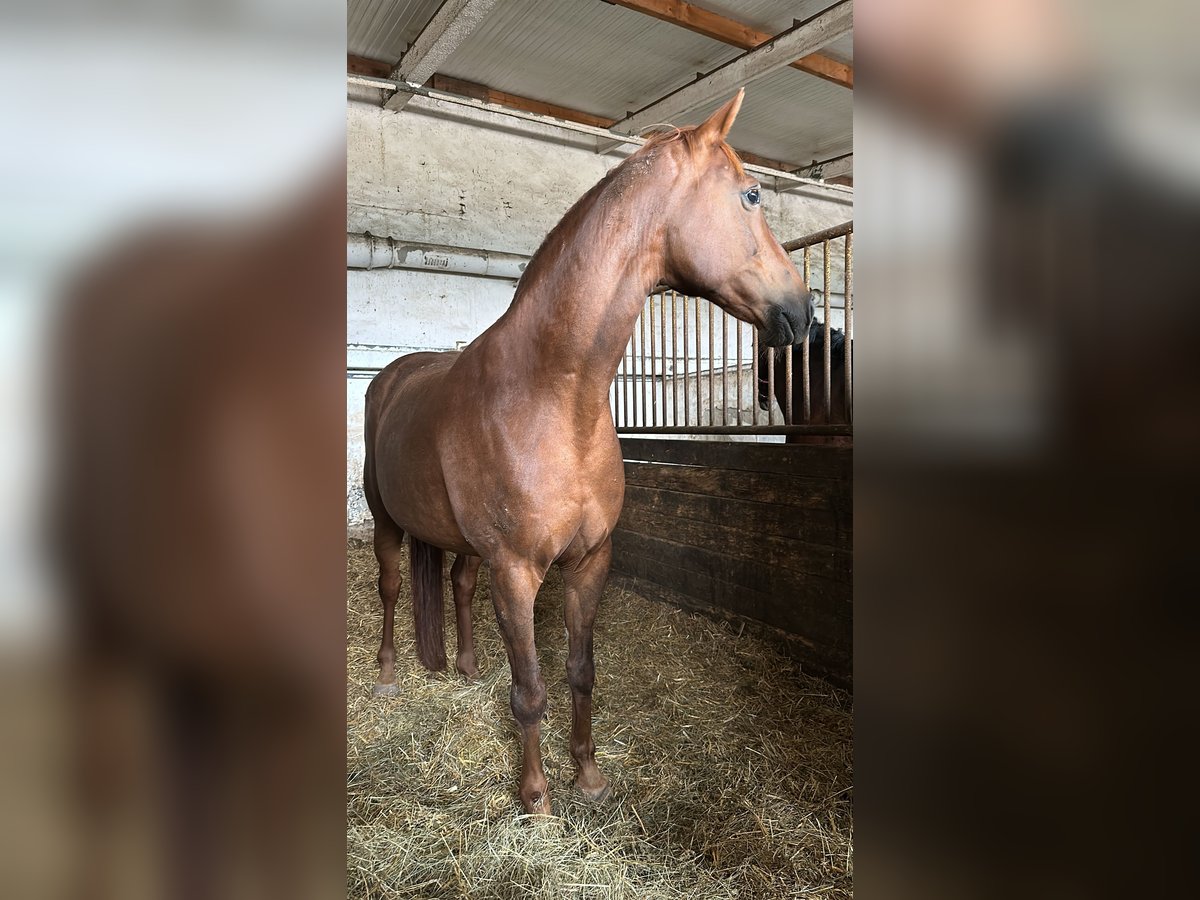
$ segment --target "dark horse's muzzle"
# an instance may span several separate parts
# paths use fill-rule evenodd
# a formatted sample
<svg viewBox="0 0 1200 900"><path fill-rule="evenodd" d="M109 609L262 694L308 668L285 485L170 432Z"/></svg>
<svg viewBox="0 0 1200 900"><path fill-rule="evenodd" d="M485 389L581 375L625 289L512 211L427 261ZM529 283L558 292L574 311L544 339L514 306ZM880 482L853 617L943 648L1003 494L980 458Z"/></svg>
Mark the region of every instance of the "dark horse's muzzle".
<svg viewBox="0 0 1200 900"><path fill-rule="evenodd" d="M790 300L774 304L769 309L763 330L763 342L766 346L781 347L800 343L807 337L814 314L814 301L812 291L807 291L797 300Z"/></svg>

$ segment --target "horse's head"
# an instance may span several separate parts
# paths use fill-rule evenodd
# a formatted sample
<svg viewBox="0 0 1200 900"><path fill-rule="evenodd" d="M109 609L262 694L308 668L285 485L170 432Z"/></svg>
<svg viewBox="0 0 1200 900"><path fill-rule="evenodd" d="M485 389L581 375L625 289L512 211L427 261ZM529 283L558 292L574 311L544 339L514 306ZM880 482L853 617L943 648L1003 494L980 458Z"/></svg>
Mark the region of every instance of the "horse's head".
<svg viewBox="0 0 1200 900"><path fill-rule="evenodd" d="M783 346L800 342L807 337L813 314L812 295L799 272L767 225L761 206L761 188L756 178L746 172L725 139L741 105L744 89L697 127L680 130L678 141L670 141L671 153L678 162L670 200L666 200L665 282L686 293L705 297L740 319L760 329L767 346Z"/></svg>

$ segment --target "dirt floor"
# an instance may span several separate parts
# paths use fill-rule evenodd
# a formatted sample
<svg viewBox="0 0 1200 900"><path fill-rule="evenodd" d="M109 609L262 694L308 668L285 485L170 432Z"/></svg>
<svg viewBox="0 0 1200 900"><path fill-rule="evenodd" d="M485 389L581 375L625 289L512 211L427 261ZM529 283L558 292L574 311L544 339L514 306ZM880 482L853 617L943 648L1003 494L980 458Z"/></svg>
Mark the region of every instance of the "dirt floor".
<svg viewBox="0 0 1200 900"><path fill-rule="evenodd" d="M403 593L395 618L399 698L372 698L381 618L374 557L370 549L348 549L348 897L593 898L850 898L853 892L851 698L822 680L802 674L794 662L763 641L609 585L596 625L595 739L599 766L615 785L611 798L600 807L589 803L570 787L575 773L567 745L570 718L560 576L553 568L539 596L536 620L539 655L551 702L542 745L555 816L540 820L524 815L515 792L520 750L508 703L510 676L490 604L486 566L482 571L473 614L481 676L474 684L451 672L430 677L414 660L410 599ZM451 671L454 657L454 615L447 584L447 642Z"/></svg>

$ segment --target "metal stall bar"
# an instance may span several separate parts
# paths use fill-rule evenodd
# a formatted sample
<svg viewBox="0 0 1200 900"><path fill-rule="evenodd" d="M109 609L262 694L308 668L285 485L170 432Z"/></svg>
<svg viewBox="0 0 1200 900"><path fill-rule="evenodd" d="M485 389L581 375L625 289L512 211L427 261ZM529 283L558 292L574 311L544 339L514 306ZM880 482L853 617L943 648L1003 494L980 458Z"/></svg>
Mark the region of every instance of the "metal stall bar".
<svg viewBox="0 0 1200 900"><path fill-rule="evenodd" d="M715 373L712 367L716 365L716 333L713 321L713 305L709 303L708 308L708 425L717 425L713 418L716 414L716 396L714 391Z"/></svg>
<svg viewBox="0 0 1200 900"><path fill-rule="evenodd" d="M690 411L688 399L689 355L688 326L689 322L688 303L689 298L685 295L682 302L682 321L683 355L684 395L684 428L690 427Z"/></svg>
<svg viewBox="0 0 1200 900"><path fill-rule="evenodd" d="M770 434L774 435L805 434L820 436L850 436L853 432L850 425L797 425L757 426L715 425L694 427L687 430L688 434L754 434L759 435ZM673 433L659 427L643 426L618 428L621 434L652 434Z"/></svg>
<svg viewBox="0 0 1200 900"><path fill-rule="evenodd" d="M826 421L830 421L832 417L831 386L831 367L832 337L830 289L829 290L831 268L829 238L822 241L823 253L824 344L823 353L823 368L824 376L823 391L824 409Z"/></svg>
<svg viewBox="0 0 1200 900"><path fill-rule="evenodd" d="M629 335L629 356L625 360L625 416L624 421L627 428L638 424L631 412L634 395L634 381L629 376L629 371L634 365L634 335Z"/></svg>
<svg viewBox="0 0 1200 900"><path fill-rule="evenodd" d="M737 343L738 349L738 367L733 372L733 378L738 387L738 399L737 403L738 413L738 425L742 424L742 319L733 319L734 324L733 335L733 341Z"/></svg>
<svg viewBox="0 0 1200 900"><path fill-rule="evenodd" d="M845 235L844 265L844 357L845 417L847 422L852 422L853 399L852 394L853 317L852 282L852 232Z"/></svg>
<svg viewBox="0 0 1200 900"><path fill-rule="evenodd" d="M655 295L651 295L648 300L648 305L646 311L648 319L650 344L650 415L652 425L658 425L657 393L656 382L656 341L654 317L654 303Z"/></svg>
<svg viewBox="0 0 1200 900"><path fill-rule="evenodd" d="M675 324L677 322L676 309L677 292L672 289L671 296L672 328L672 364L671 371L672 393L672 426L678 426L678 381L677 376L679 354L678 349L678 340L679 334Z"/></svg>
<svg viewBox="0 0 1200 900"><path fill-rule="evenodd" d="M730 316L723 313L721 317L722 353L721 371L722 399L722 406L721 425L727 425L727 415L729 402L728 395L728 380L727 376L728 366L728 323Z"/></svg>
<svg viewBox="0 0 1200 900"><path fill-rule="evenodd" d="M784 250L789 253L806 247L810 247L827 240L845 236L853 231L853 222L849 221L840 225L819 231L807 236L788 241L782 245Z"/></svg>
<svg viewBox="0 0 1200 900"><path fill-rule="evenodd" d="M694 298L695 327L696 361L695 373L696 377L696 426L700 428L702 419L701 398L701 321L700 298Z"/></svg>
<svg viewBox="0 0 1200 900"><path fill-rule="evenodd" d="M619 374L625 384L614 392L614 416L622 433L779 434L850 435L852 413L853 265L852 221L782 245L789 251L802 250L805 281L812 282L812 251L819 243L822 254L823 294L822 300L824 344L819 372L824 372L821 401L825 407L814 416L812 397L813 366L807 341L799 344L799 352L784 350L781 378L783 421L775 417L775 402L768 403L768 414L760 419L758 401L759 383L774 401L777 353L764 347L756 330L751 331L752 361L746 365L741 324L737 319L730 329L727 315L707 303L707 329L699 298L691 298L695 309L689 309L689 298L671 290L669 345L666 292L650 297L633 335ZM845 403L832 410L833 344L833 241L844 238L844 352ZM743 366L752 380L749 415L742 410ZM798 391L793 390L795 365L801 368ZM729 414L730 381L734 389L734 412ZM716 315L722 316L718 357ZM718 395L723 401L721 416L715 415ZM666 384L669 346L671 387ZM735 366L734 378L728 377L731 356ZM682 390L677 372L683 366ZM719 391L716 366L721 365ZM736 346L730 352L730 331ZM695 348L695 366L691 361L693 343ZM702 408L707 401L709 409L706 417ZM678 410L683 403L683 422ZM690 414L695 404L695 422Z"/></svg>
<svg viewBox="0 0 1200 900"><path fill-rule="evenodd" d="M774 396L775 374L775 361L776 353L774 348L768 348L767 357L768 406L768 426L774 426L774 411L775 405L773 401Z"/></svg>
<svg viewBox="0 0 1200 900"><path fill-rule="evenodd" d="M811 396L810 341L806 339L801 346L802 394L802 406L803 420L806 424L811 422ZM805 246L803 250L803 275L806 286L810 283L811 275L811 269L810 246Z"/></svg>
<svg viewBox="0 0 1200 900"><path fill-rule="evenodd" d="M758 393L762 375L760 371L758 329L752 329L752 371L753 387L751 409L753 426L757 426L759 406L758 399Z"/></svg>
<svg viewBox="0 0 1200 900"><path fill-rule="evenodd" d="M663 426L667 426L667 395L666 334L666 292L664 291L659 297L660 331L660 351L661 377L657 383L660 389L661 402L660 406Z"/></svg>
<svg viewBox="0 0 1200 900"><path fill-rule="evenodd" d="M644 311L639 317L640 335L640 352L639 356L640 364L641 406L641 426L647 426L647 395L646 372L646 321Z"/></svg>

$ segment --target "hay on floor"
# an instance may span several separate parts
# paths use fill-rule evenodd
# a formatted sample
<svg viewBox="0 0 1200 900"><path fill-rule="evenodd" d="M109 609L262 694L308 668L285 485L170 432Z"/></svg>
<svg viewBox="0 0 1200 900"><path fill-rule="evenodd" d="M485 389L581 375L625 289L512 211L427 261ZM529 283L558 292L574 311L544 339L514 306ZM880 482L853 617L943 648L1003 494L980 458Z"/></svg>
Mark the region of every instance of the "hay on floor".
<svg viewBox="0 0 1200 900"><path fill-rule="evenodd" d="M535 620L539 655L551 702L541 742L555 816L544 820L524 815L515 793L520 749L508 704L510 675L491 607L486 566L481 572L473 613L481 679L470 684L454 672L454 615L448 585L446 607L449 672L431 676L415 662L407 572L395 622L399 698L372 698L381 618L374 557L368 548L348 550L348 895L353 897L624 898L847 898L852 896L851 761L851 703L845 693L800 672L792 661L756 637L734 635L722 625L609 586L595 626L595 736L598 764L615 786L612 799L592 806L571 788L574 771L567 744L570 722L560 575L552 568L539 596Z"/></svg>

